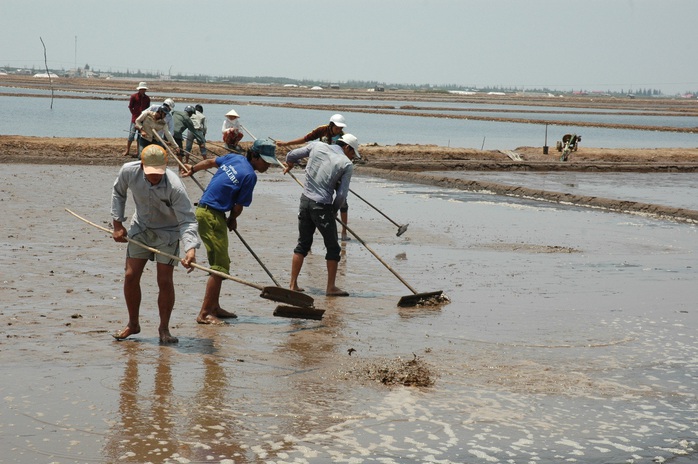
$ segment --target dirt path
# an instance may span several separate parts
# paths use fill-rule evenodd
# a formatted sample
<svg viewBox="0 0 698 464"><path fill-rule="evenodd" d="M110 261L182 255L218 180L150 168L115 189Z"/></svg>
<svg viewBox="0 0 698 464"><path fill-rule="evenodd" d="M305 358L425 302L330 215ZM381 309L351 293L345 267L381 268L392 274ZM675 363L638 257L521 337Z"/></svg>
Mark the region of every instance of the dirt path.
<svg viewBox="0 0 698 464"><path fill-rule="evenodd" d="M572 153L568 162L558 162L559 154L553 147L546 156L541 147L521 147L515 150L524 161L515 161L499 150L484 150L444 147L433 145L406 145L398 144L393 146L363 145L361 150L366 166L389 170L414 171L448 169L491 170L573 170L606 171L641 170L649 172L695 171L698 167L698 148L626 149L591 148L583 147ZM70 138L0 135L0 162L9 163L118 165L127 160L122 155L125 146L125 138ZM277 157L282 158L284 153L279 149ZM243 148L248 147L249 143L242 143ZM193 153L198 154L196 146Z"/></svg>
<svg viewBox="0 0 698 464"><path fill-rule="evenodd" d="M523 161L513 161L503 152L418 145L402 145L390 146L368 145L361 148L365 161L357 166L356 173L361 174L473 191L486 191L509 196L533 198L558 203L565 203L606 209L614 211L646 214L688 222L698 221L698 211L622 200L576 195L473 180L454 179L436 175L425 175L420 172L449 170L468 171L497 171L506 170L529 171L565 171L569 170L591 172L629 171L634 172L698 172L698 149L607 149L581 148L572 154L570 161L564 163L557 161L557 151L544 156L542 147L523 147L516 150ZM9 136L0 136L0 163L15 163L75 165L119 165L128 160L120 154L124 147L124 139L102 138L52 138ZM283 153L279 150L276 157L283 159Z"/></svg>

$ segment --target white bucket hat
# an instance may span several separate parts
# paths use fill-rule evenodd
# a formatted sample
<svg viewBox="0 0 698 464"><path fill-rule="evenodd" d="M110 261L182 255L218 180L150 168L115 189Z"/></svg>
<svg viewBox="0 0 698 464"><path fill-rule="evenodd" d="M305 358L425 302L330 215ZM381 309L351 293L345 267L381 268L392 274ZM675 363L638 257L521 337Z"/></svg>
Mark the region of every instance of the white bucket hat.
<svg viewBox="0 0 698 464"><path fill-rule="evenodd" d="M148 90L148 88L146 82L145 83L144 81L139 83L137 89L135 90L139 90L143 89Z"/></svg>

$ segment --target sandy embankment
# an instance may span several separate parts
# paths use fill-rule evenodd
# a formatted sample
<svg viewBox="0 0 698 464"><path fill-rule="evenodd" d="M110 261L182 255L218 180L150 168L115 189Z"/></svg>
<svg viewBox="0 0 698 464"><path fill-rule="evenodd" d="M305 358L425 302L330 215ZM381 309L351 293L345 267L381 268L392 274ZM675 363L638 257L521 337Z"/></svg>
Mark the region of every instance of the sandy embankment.
<svg viewBox="0 0 698 464"><path fill-rule="evenodd" d="M559 154L553 149L545 156L542 147L523 147L516 150L522 160L518 161L497 150L481 150L443 147L427 145L398 145L392 146L364 145L361 150L365 161L357 167L357 173L374 176L468 190L487 190L498 194L594 207L617 211L634 212L687 221L698 221L698 211L637 202L569 194L473 180L448 178L421 172L442 170L479 171L515 170L520 171L565 171L604 172L619 171L661 173L698 171L698 149L626 149L580 148L572 154L569 162L558 161ZM125 140L116 138L54 138L11 136L0 136L0 163L119 165L128 159L122 156Z"/></svg>

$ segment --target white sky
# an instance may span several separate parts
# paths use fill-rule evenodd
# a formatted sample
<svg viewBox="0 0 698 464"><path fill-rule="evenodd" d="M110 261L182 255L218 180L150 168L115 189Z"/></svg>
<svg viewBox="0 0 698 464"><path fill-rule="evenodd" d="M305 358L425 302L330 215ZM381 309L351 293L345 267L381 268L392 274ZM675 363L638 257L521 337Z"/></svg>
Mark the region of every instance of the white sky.
<svg viewBox="0 0 698 464"><path fill-rule="evenodd" d="M386 83L515 87L589 91L659 89L668 95L698 89L698 0L186 0L0 0L0 66L44 68L42 37L46 45L49 67L70 69L77 65L105 71L146 70L155 72L231 76L272 76L340 82L351 80L373 80Z"/></svg>

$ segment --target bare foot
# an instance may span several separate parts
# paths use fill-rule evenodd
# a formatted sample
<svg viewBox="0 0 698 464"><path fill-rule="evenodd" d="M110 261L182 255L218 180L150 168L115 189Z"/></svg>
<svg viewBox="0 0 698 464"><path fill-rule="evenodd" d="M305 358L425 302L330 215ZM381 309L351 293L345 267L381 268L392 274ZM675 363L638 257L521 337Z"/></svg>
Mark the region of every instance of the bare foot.
<svg viewBox="0 0 698 464"><path fill-rule="evenodd" d="M130 154L128 151L124 153L123 156L126 157L130 155Z"/></svg>
<svg viewBox="0 0 698 464"><path fill-rule="evenodd" d="M111 335L117 340L123 340L130 336L130 335L134 335L140 333L141 330L139 325L135 325L137 326L133 327L128 326L121 331L113 334Z"/></svg>
<svg viewBox="0 0 698 464"><path fill-rule="evenodd" d="M341 237L341 241L349 241L352 239L349 237L345 234L344 233Z"/></svg>
<svg viewBox="0 0 698 464"><path fill-rule="evenodd" d="M161 343L166 344L171 344L178 343L178 338L175 337L170 334L169 330L165 329L159 329L160 341Z"/></svg>
<svg viewBox="0 0 698 464"><path fill-rule="evenodd" d="M337 287L333 287L335 288L329 289L326 292L326 296L349 296L349 293Z"/></svg>
<svg viewBox="0 0 698 464"><path fill-rule="evenodd" d="M299 292L305 292L305 289L300 287L296 285L297 286L292 286L290 287L292 291Z"/></svg>
<svg viewBox="0 0 698 464"><path fill-rule="evenodd" d="M219 318L237 318L237 316L235 313L227 311L219 307L215 311L215 316Z"/></svg>
<svg viewBox="0 0 698 464"><path fill-rule="evenodd" d="M213 325L219 326L222 325L226 325L226 322L211 314L203 315L200 314L196 320L198 324Z"/></svg>

